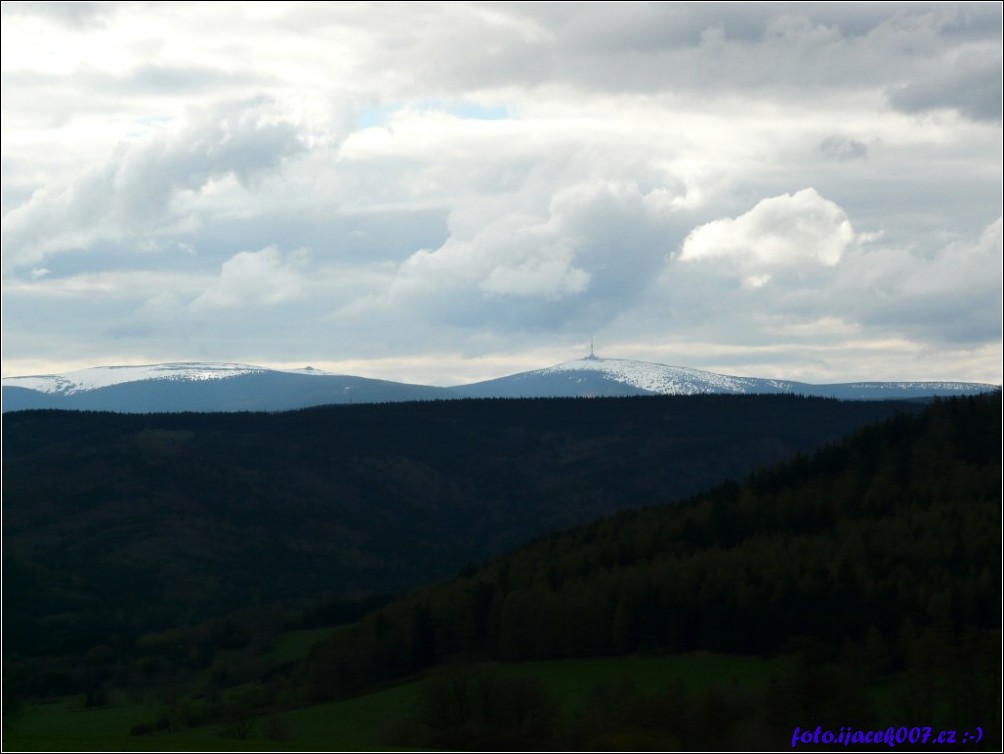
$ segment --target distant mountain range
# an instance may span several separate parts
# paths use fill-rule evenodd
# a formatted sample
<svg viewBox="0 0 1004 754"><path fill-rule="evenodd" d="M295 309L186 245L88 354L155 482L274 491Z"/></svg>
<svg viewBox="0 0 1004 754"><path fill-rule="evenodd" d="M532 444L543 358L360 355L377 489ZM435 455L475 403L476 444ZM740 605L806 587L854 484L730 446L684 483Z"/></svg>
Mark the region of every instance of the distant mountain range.
<svg viewBox="0 0 1004 754"><path fill-rule="evenodd" d="M233 363L185 363L138 366L98 367L57 375L5 378L2 383L2 412L38 408L51 408L129 412L225 411L282 411L335 403L377 403L450 398L452 394L444 389L327 373L310 368L286 371Z"/></svg>
<svg viewBox="0 0 1004 754"><path fill-rule="evenodd" d="M43 408L129 412L225 411L283 411L328 404L373 403L470 398L520 398L720 394L793 394L854 400L906 399L973 394L999 389L996 385L962 382L863 382L819 385L791 381L723 375L700 370L641 361L590 357L473 384L450 387L434 387L334 374L308 367L297 370L278 370L243 364L190 362L135 366L97 367L63 374L11 377L2 380L2 412Z"/></svg>

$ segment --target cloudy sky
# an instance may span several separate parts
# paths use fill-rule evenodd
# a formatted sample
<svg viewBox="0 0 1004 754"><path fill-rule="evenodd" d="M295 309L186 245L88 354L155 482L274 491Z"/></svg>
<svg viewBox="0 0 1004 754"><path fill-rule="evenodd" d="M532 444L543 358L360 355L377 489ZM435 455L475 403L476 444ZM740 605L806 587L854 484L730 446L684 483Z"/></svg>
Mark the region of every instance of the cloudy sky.
<svg viewBox="0 0 1004 754"><path fill-rule="evenodd" d="M96 365L206 360L321 369L416 382L452 385L581 357L594 335L600 356L635 358L735 374L826 382L865 379L956 379L1002 382L1002 48L1000 3L584 3L4 3L2 23L2 375L51 372Z"/></svg>

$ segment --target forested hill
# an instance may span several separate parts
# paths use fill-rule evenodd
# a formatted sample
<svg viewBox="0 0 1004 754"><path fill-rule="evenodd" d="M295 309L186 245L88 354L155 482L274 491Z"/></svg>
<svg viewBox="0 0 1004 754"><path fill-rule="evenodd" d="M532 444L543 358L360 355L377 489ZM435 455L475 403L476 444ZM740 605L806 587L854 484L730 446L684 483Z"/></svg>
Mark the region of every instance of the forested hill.
<svg viewBox="0 0 1004 754"><path fill-rule="evenodd" d="M124 414L40 411L6 414L3 423L4 557L4 651L9 654L85 649L111 637L197 621L207 616L282 599L314 599L386 593L450 577L466 563L480 562L540 535L624 509L677 499L836 439L869 422L920 406L890 402L843 402L787 396L698 396L578 400L484 400L328 407L281 414Z"/></svg>
<svg viewBox="0 0 1004 754"><path fill-rule="evenodd" d="M743 484L729 483L680 504L627 512L539 540L445 585L420 590L370 616L352 632L340 634L316 652L311 669L317 697L323 698L459 656L524 660L651 651L713 651L764 655L800 651L814 663L839 662L862 666L866 679L908 671L908 688L922 713L966 708L975 718L953 724L990 724L998 701L1000 648L1001 398L1000 394L937 402L918 415L902 415L862 430L846 441L757 474ZM802 692L820 701L830 692L820 671Z"/></svg>

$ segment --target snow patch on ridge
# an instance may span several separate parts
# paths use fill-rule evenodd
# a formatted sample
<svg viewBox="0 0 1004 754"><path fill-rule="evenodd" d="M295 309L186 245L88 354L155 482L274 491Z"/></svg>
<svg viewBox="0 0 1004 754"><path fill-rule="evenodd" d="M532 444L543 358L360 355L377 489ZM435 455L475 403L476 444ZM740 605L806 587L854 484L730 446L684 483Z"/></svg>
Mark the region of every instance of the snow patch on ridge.
<svg viewBox="0 0 1004 754"><path fill-rule="evenodd" d="M148 380L193 381L221 380L249 374L258 374L274 371L286 371L292 373L311 375L324 375L328 373L310 367L292 370L272 370L247 364L218 362L182 362L147 365L95 367L59 375L41 375L3 378L4 386L15 386L55 395L67 395L125 383Z"/></svg>
<svg viewBox="0 0 1004 754"><path fill-rule="evenodd" d="M837 386L841 387L881 391L898 390L913 390L922 389L944 391L952 391L969 392L973 386L983 387L989 389L994 389L993 385L978 383L967 383L940 381L909 381L905 382L863 382L841 383Z"/></svg>
<svg viewBox="0 0 1004 754"><path fill-rule="evenodd" d="M599 372L615 381L653 393L671 395L689 395L708 392L739 393L755 392L757 386L765 382L757 379L728 376L685 367L678 367L631 360L607 359L593 357L566 362L534 372L540 375L588 371ZM774 387L782 391L787 385L779 381Z"/></svg>

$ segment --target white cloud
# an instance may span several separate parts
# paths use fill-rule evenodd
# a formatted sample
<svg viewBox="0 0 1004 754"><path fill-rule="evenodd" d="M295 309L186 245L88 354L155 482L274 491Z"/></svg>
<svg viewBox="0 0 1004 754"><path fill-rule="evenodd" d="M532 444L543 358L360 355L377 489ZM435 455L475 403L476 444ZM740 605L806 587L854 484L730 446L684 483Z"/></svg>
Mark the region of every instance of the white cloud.
<svg viewBox="0 0 1004 754"><path fill-rule="evenodd" d="M206 312L214 310L240 308L251 309L276 305L297 298L304 288L304 281L298 268L273 245L256 252L240 252L223 263L218 280L191 303L190 308L196 312Z"/></svg>
<svg viewBox="0 0 1004 754"><path fill-rule="evenodd" d="M684 241L679 256L680 261L685 262L725 259L734 262L738 268L748 274L747 283L752 287L761 287L766 281L765 276L774 271L820 265L835 266L843 254L855 241L855 233L845 213L839 206L819 195L815 189L807 188L797 192L764 199L743 215L712 221L693 230Z"/></svg>
<svg viewBox="0 0 1004 754"><path fill-rule="evenodd" d="M58 181L35 192L29 200L3 217L4 269L38 262L55 253L89 248L99 241L149 240L161 233L192 227L198 216L179 214L173 202L184 193L190 198L213 186L214 182L232 175L242 186L248 186L262 173L273 169L301 148L294 129L289 124L270 121L267 102L254 102L200 113L190 122L157 127L139 140L121 144L110 160L67 180Z"/></svg>
<svg viewBox="0 0 1004 754"><path fill-rule="evenodd" d="M593 327L630 305L657 272L668 248L668 230L674 208L674 197L662 187L644 194L636 184L607 180L572 185L556 192L547 205L546 214L514 213L499 218L467 235L459 229L439 249L418 251L401 265L385 304L430 313L433 317L460 320L470 327L489 327L539 319L553 328L580 316ZM452 226L463 228L469 224L461 217Z"/></svg>
<svg viewBox="0 0 1004 754"><path fill-rule="evenodd" d="M4 4L2 57L3 365L63 353L98 363L121 359L127 343L147 360L194 357L242 361L382 361L382 374L398 378L389 365L435 362L444 375L465 373L464 357L497 364L532 364L594 334L610 356L620 344L636 344L632 356L666 358L665 343L681 346L694 366L727 351L735 372L777 364L804 377L849 369L853 359L827 363L825 353L859 354L873 373L894 374L901 359L961 366L959 375L1000 373L1000 247L975 241L1001 205L1000 7L997 3L741 4L403 4L390 13L379 3L288 3L276 4ZM287 252L310 247L309 264Z"/></svg>
<svg viewBox="0 0 1004 754"><path fill-rule="evenodd" d="M537 258L525 258L514 264L501 264L495 267L479 285L480 289L490 294L556 300L583 293L587 289L590 279L589 273L575 267L571 264L572 254L568 249L547 249L545 254Z"/></svg>
<svg viewBox="0 0 1004 754"><path fill-rule="evenodd" d="M735 257L687 262L672 259L642 305L616 326L621 337L672 330L673 340L685 352L703 342L708 353L718 353L723 346L752 355L759 351L758 360L738 369L739 373L755 374L767 349L794 370L800 357L813 360L798 367L805 379L830 379L851 363L847 354L858 353L863 360L846 379L865 379L869 373L893 373L897 359L909 364L913 380L923 375L924 359L939 378L949 378L953 361L970 374L979 359L1001 350L1002 222L998 217L974 238L958 239L924 252L878 242L850 244L832 267L809 261L818 274L808 275L802 267L765 285L767 273L751 273ZM988 361L978 373L981 381L999 381L999 365ZM887 350L888 364L883 363L881 343L897 344ZM721 369L728 367L722 361L708 360L706 367ZM743 275L742 285L735 285L736 274ZM673 328L661 328L660 323L669 320Z"/></svg>

